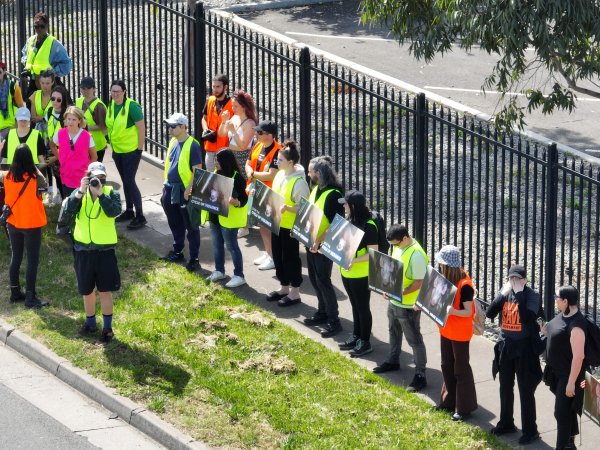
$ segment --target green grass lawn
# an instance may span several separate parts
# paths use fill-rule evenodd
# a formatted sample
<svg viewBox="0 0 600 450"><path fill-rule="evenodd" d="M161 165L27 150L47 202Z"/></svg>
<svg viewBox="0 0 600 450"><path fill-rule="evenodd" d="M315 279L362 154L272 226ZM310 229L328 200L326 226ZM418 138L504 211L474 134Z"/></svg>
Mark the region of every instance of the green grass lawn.
<svg viewBox="0 0 600 450"><path fill-rule="evenodd" d="M492 436L473 426L451 422L447 415L432 411L426 402L366 370L340 354L331 351L275 320L272 315L250 304L218 286L209 284L178 266L166 265L148 250L123 239L119 242L118 255L123 287L116 297L114 319L115 340L105 347L90 339L77 339L76 332L84 318L82 300L77 294L70 245L54 236L54 223L57 207L50 210L52 224L45 230L38 280L38 295L53 302L50 308L31 312L20 305L9 305L7 288L0 303L0 315L62 356L132 399L144 405L188 434L211 445L232 448L314 448L333 449L444 448L477 449L506 447ZM8 266L10 254L7 238L0 237L0 264L5 268L0 275L2 285L8 287Z"/></svg>

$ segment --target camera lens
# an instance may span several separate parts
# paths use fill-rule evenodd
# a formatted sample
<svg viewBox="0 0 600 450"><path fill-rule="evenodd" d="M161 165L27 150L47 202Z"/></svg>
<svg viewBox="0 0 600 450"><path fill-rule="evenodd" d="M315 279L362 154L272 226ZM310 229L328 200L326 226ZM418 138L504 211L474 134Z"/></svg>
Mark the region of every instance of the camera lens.
<svg viewBox="0 0 600 450"><path fill-rule="evenodd" d="M98 187L100 185L100 181L96 178L92 178L94 179L90 180L90 185L94 187Z"/></svg>

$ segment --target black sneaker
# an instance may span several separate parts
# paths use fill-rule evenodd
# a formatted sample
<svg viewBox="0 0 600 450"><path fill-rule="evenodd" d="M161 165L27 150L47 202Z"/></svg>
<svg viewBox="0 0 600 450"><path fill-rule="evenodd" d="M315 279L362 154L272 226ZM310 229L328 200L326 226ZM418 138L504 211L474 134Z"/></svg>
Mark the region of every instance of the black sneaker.
<svg viewBox="0 0 600 450"><path fill-rule="evenodd" d="M528 434L524 434L519 438L518 443L521 445L527 445L533 442L539 438L540 436L538 432L534 432L536 433Z"/></svg>
<svg viewBox="0 0 600 450"><path fill-rule="evenodd" d="M355 348L349 352L349 355L353 358L362 356L372 352L373 350L371 345L370 342L362 339L358 339L357 343Z"/></svg>
<svg viewBox="0 0 600 450"><path fill-rule="evenodd" d="M125 210L125 211L115 218L115 222L124 222L129 221L135 218L135 215L133 210Z"/></svg>
<svg viewBox="0 0 600 450"><path fill-rule="evenodd" d="M161 260L169 262L185 262L185 258L183 252L176 252L172 250L168 254L161 258Z"/></svg>
<svg viewBox="0 0 600 450"><path fill-rule="evenodd" d="M144 227L147 223L147 221L144 216L137 216L127 225L127 229L132 230L136 230Z"/></svg>
<svg viewBox="0 0 600 450"><path fill-rule="evenodd" d="M425 376L421 374L415 374L414 378L410 384L407 389L410 392L418 392L427 387L427 382Z"/></svg>
<svg viewBox="0 0 600 450"><path fill-rule="evenodd" d="M386 361L379 365L374 368L373 368L372 372L375 373L384 373L384 372L400 370L400 364L398 363L391 363Z"/></svg>
<svg viewBox="0 0 600 450"><path fill-rule="evenodd" d="M24 303L25 307L30 308L41 308L49 305L49 302L45 300L42 300L38 298L36 293L27 292L25 297L25 301Z"/></svg>
<svg viewBox="0 0 600 450"><path fill-rule="evenodd" d="M516 426L514 424L508 427L498 424L490 430L490 433L494 435L499 436L516 432L517 430Z"/></svg>
<svg viewBox="0 0 600 450"><path fill-rule="evenodd" d="M95 333L99 330L98 329L96 325L92 327L88 325L88 324L84 322L84 323L79 329L77 334L80 336L87 336Z"/></svg>
<svg viewBox="0 0 600 450"><path fill-rule="evenodd" d="M18 287L14 288L11 287L10 303L14 303L24 301L26 297L24 293Z"/></svg>
<svg viewBox="0 0 600 450"><path fill-rule="evenodd" d="M190 259L186 266L186 270L189 272L193 272L200 268L199 258L195 258L194 259Z"/></svg>
<svg viewBox="0 0 600 450"><path fill-rule="evenodd" d="M347 340L343 342L338 344L341 351L342 350L351 350L355 348L358 340L358 337L355 335L351 335Z"/></svg>
<svg viewBox="0 0 600 450"><path fill-rule="evenodd" d="M114 333L112 329L113 328L103 328L102 333L100 338L100 342L107 343L114 337Z"/></svg>
<svg viewBox="0 0 600 450"><path fill-rule="evenodd" d="M338 320L334 320L336 321L331 321L326 324L322 332L321 331L321 336L324 338L331 337L337 334L341 331L342 331L342 327L340 321Z"/></svg>
<svg viewBox="0 0 600 450"><path fill-rule="evenodd" d="M315 313L312 317L308 318L305 318L303 321L305 325L313 326L314 325L322 324L326 322L327 322L327 316L324 314Z"/></svg>

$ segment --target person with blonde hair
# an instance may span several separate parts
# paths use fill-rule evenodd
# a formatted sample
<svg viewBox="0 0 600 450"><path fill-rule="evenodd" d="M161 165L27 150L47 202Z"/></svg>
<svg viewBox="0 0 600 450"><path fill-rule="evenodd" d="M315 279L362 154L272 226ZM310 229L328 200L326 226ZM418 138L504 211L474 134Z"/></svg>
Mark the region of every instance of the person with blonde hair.
<svg viewBox="0 0 600 450"><path fill-rule="evenodd" d="M94 140L90 133L84 129L86 125L83 111L79 108L75 106L69 106L66 110L64 116L64 121L65 127L57 131L53 138L54 145L54 155L58 158L60 165L60 174L62 182L62 193L63 197L67 197L75 190L79 187L81 180L85 174L90 163L96 161L97 157Z"/></svg>

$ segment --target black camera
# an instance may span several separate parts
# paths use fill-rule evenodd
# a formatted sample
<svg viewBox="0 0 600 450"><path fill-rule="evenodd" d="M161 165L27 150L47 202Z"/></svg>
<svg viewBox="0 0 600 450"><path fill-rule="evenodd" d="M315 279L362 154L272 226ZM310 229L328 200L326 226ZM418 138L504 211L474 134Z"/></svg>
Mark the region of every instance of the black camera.
<svg viewBox="0 0 600 450"><path fill-rule="evenodd" d="M0 219L0 227L6 227L7 222L7 218L8 219L12 213L12 212L11 208L6 204L4 204L1 210Z"/></svg>
<svg viewBox="0 0 600 450"><path fill-rule="evenodd" d="M201 140L203 141L207 141L211 143L215 143L217 139L217 135L215 131L211 130L206 130L202 133Z"/></svg>
<svg viewBox="0 0 600 450"><path fill-rule="evenodd" d="M90 181L90 186L95 187L101 186L100 185L101 183L98 178L92 178Z"/></svg>

